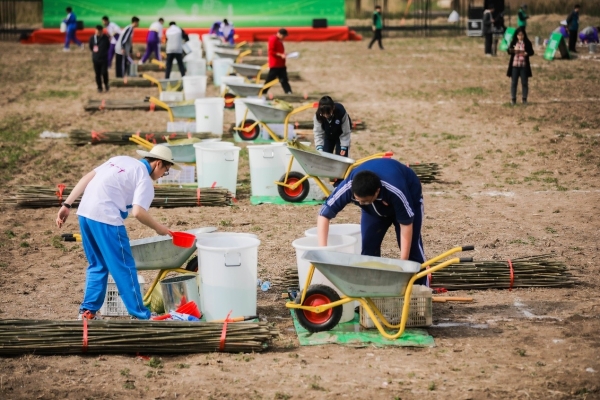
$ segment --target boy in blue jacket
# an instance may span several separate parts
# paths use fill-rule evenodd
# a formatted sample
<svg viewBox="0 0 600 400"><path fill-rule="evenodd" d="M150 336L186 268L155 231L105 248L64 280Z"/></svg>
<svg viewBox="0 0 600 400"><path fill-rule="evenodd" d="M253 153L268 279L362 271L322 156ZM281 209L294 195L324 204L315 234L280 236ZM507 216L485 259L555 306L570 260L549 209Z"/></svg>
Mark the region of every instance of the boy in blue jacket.
<svg viewBox="0 0 600 400"><path fill-rule="evenodd" d="M65 47L64 45L63 51L70 51L70 42L73 42L83 50L84 48L83 44L76 38L77 20L76 15L72 11L72 7L66 7L67 16L62 22L66 24L67 27L66 32Z"/></svg>

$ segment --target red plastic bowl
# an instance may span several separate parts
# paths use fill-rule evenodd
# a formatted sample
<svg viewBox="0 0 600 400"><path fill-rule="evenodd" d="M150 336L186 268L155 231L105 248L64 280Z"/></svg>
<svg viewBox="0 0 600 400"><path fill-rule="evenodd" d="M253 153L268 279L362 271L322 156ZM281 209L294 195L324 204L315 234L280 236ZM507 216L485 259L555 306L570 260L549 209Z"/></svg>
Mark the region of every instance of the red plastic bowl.
<svg viewBox="0 0 600 400"><path fill-rule="evenodd" d="M192 234L184 232L171 232L172 236L172 240L174 245L179 247L190 248L195 244L196 240L196 236Z"/></svg>

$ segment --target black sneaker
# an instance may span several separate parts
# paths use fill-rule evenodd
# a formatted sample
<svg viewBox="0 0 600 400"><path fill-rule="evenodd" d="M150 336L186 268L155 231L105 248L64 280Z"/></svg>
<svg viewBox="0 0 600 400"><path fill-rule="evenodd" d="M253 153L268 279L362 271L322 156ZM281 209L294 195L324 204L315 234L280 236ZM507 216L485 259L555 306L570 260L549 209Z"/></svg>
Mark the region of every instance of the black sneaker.
<svg viewBox="0 0 600 400"><path fill-rule="evenodd" d="M101 89L97 89L98 93L102 93L102 89L100 88Z"/></svg>

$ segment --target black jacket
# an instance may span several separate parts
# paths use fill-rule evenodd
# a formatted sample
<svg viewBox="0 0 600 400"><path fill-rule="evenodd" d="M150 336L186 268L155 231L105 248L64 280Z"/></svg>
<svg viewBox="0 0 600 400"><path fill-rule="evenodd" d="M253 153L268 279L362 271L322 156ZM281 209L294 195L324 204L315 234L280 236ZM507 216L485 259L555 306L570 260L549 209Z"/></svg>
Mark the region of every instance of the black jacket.
<svg viewBox="0 0 600 400"><path fill-rule="evenodd" d="M532 77L532 72L529 58L534 55L533 47L531 42L526 36L524 40L525 46L525 51L528 55L528 57L525 57L525 66L527 73L527 77ZM507 51L510 55L510 59L507 72L507 77L512 77L513 62L515 56L514 52L514 48L518 41L516 33Z"/></svg>
<svg viewBox="0 0 600 400"><path fill-rule="evenodd" d="M110 38L105 34L101 34L103 35L99 37L95 35L91 36L89 42L89 48L92 53L92 62L108 62L108 53L110 45ZM94 47L98 45L98 51L94 53Z"/></svg>

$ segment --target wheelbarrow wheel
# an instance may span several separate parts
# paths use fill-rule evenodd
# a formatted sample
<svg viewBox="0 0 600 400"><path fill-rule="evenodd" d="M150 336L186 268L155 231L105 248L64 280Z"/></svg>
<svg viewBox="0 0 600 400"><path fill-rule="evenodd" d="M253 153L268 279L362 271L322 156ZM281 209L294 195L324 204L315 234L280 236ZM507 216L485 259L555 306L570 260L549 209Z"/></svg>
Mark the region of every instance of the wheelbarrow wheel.
<svg viewBox="0 0 600 400"><path fill-rule="evenodd" d="M310 332L328 331L335 327L339 322L342 316L343 310L342 306L338 306L320 313L316 313L300 309L295 310L297 318L301 326L302 326ZM334 302L340 300L338 293L331 287L323 285L311 285L307 290L303 306L318 306ZM300 293L296 298L296 303L299 304L301 299Z"/></svg>
<svg viewBox="0 0 600 400"><path fill-rule="evenodd" d="M235 104L234 101L236 97L234 94L230 93L226 93L224 96L225 104L225 109L233 109L235 108Z"/></svg>
<svg viewBox="0 0 600 400"><path fill-rule="evenodd" d="M289 202L300 202L304 200L307 196L310 190L310 184L307 179L303 183L294 189L283 186L278 185L278 192L282 199ZM284 181L285 177L285 173L280 179L280 182L283 182L289 185L292 185L304 178L304 174L299 172L293 171L288 174L287 181Z"/></svg>
<svg viewBox="0 0 600 400"><path fill-rule="evenodd" d="M258 137L260 133L260 129L258 124L251 128L253 129L247 131L243 130L238 130L237 132L241 139L247 141L254 140ZM255 120L245 120L245 121L241 123L239 127L243 129L245 129L249 127L254 124L255 124Z"/></svg>

